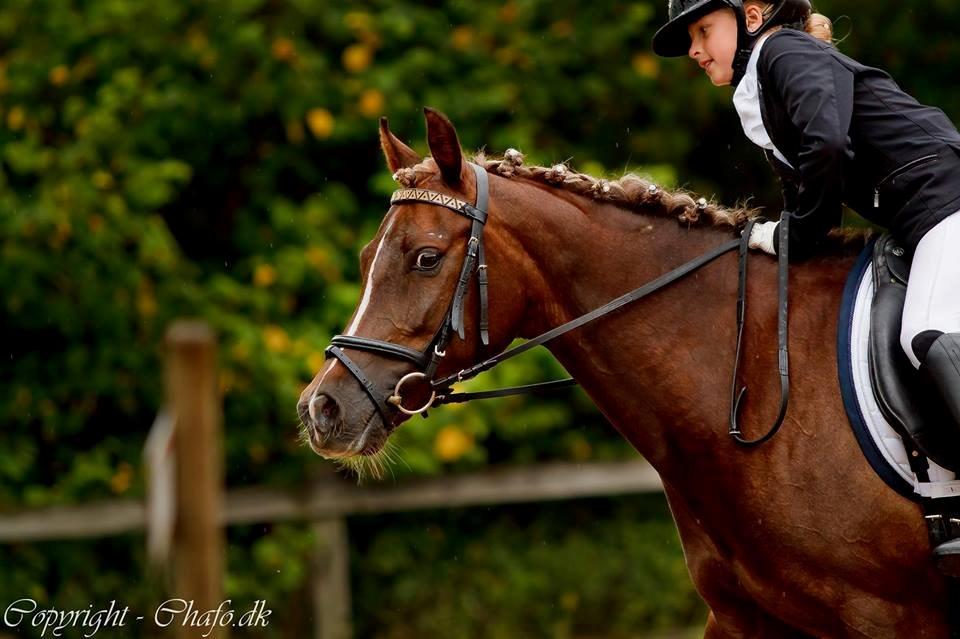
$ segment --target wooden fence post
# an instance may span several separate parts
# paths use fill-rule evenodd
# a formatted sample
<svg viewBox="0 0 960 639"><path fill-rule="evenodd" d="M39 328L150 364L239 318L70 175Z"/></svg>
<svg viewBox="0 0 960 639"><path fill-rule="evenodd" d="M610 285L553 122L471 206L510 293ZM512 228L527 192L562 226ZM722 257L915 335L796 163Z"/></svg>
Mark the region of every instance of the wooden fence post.
<svg viewBox="0 0 960 639"><path fill-rule="evenodd" d="M174 544L175 598L191 601L199 614L218 607L222 601L223 555L222 505L224 488L221 433L221 403L217 376L215 335L207 324L196 321L177 321L169 328L166 335L165 374L168 407L175 424L176 477L176 517ZM177 619L176 636L183 639L203 635L221 639L227 635L226 629L216 627L208 636L205 627L182 625Z"/></svg>
<svg viewBox="0 0 960 639"><path fill-rule="evenodd" d="M349 639L352 635L349 572L349 547L346 524L343 516L319 521L313 524L316 540L316 544L313 589L313 606L315 639Z"/></svg>

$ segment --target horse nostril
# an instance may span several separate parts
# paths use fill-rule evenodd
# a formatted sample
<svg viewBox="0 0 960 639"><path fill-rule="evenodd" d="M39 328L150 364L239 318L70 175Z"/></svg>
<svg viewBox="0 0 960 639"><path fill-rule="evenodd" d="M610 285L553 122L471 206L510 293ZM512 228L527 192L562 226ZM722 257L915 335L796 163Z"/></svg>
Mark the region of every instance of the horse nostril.
<svg viewBox="0 0 960 639"><path fill-rule="evenodd" d="M329 432L339 421L340 409L335 399L321 392L311 400L309 406L309 413L313 422L321 433Z"/></svg>

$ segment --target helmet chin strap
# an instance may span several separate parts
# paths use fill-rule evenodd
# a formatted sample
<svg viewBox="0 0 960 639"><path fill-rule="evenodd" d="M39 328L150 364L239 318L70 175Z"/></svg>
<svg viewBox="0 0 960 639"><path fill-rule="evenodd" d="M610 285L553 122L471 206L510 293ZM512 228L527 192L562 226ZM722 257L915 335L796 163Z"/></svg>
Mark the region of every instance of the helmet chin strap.
<svg viewBox="0 0 960 639"><path fill-rule="evenodd" d="M737 50L732 63L733 71L732 85L735 89L745 75L749 60L752 54L753 48L759 38L769 26L775 16L772 16L754 32L750 32L747 27L745 11L741 3L739 10L735 10L738 30L737 43Z"/></svg>

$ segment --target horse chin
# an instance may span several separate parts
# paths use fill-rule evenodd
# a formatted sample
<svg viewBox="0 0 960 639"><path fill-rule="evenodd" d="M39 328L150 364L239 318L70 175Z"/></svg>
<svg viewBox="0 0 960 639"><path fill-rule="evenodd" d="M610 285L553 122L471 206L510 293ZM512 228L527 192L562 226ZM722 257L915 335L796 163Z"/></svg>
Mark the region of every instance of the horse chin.
<svg viewBox="0 0 960 639"><path fill-rule="evenodd" d="M370 435L366 444L359 451L356 455L361 456L373 456L380 452L384 447L388 434L380 427L376 427Z"/></svg>
<svg viewBox="0 0 960 639"><path fill-rule="evenodd" d="M376 455L384 446L391 430L386 430L380 419L377 412L373 411L364 421L363 426L355 436L349 442L323 442L312 436L308 437L308 442L313 452L326 459L343 459Z"/></svg>

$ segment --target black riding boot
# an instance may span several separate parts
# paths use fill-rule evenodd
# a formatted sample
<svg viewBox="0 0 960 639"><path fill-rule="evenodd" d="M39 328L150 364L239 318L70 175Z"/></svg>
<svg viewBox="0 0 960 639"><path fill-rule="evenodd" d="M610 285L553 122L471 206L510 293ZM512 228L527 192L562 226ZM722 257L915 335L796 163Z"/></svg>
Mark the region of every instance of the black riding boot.
<svg viewBox="0 0 960 639"><path fill-rule="evenodd" d="M952 426L960 430L960 333L941 334L931 345L925 356L920 370L938 392L946 409L946 418L952 421ZM945 574L955 577L960 577L960 537L944 542L934 548L934 559L939 569Z"/></svg>

